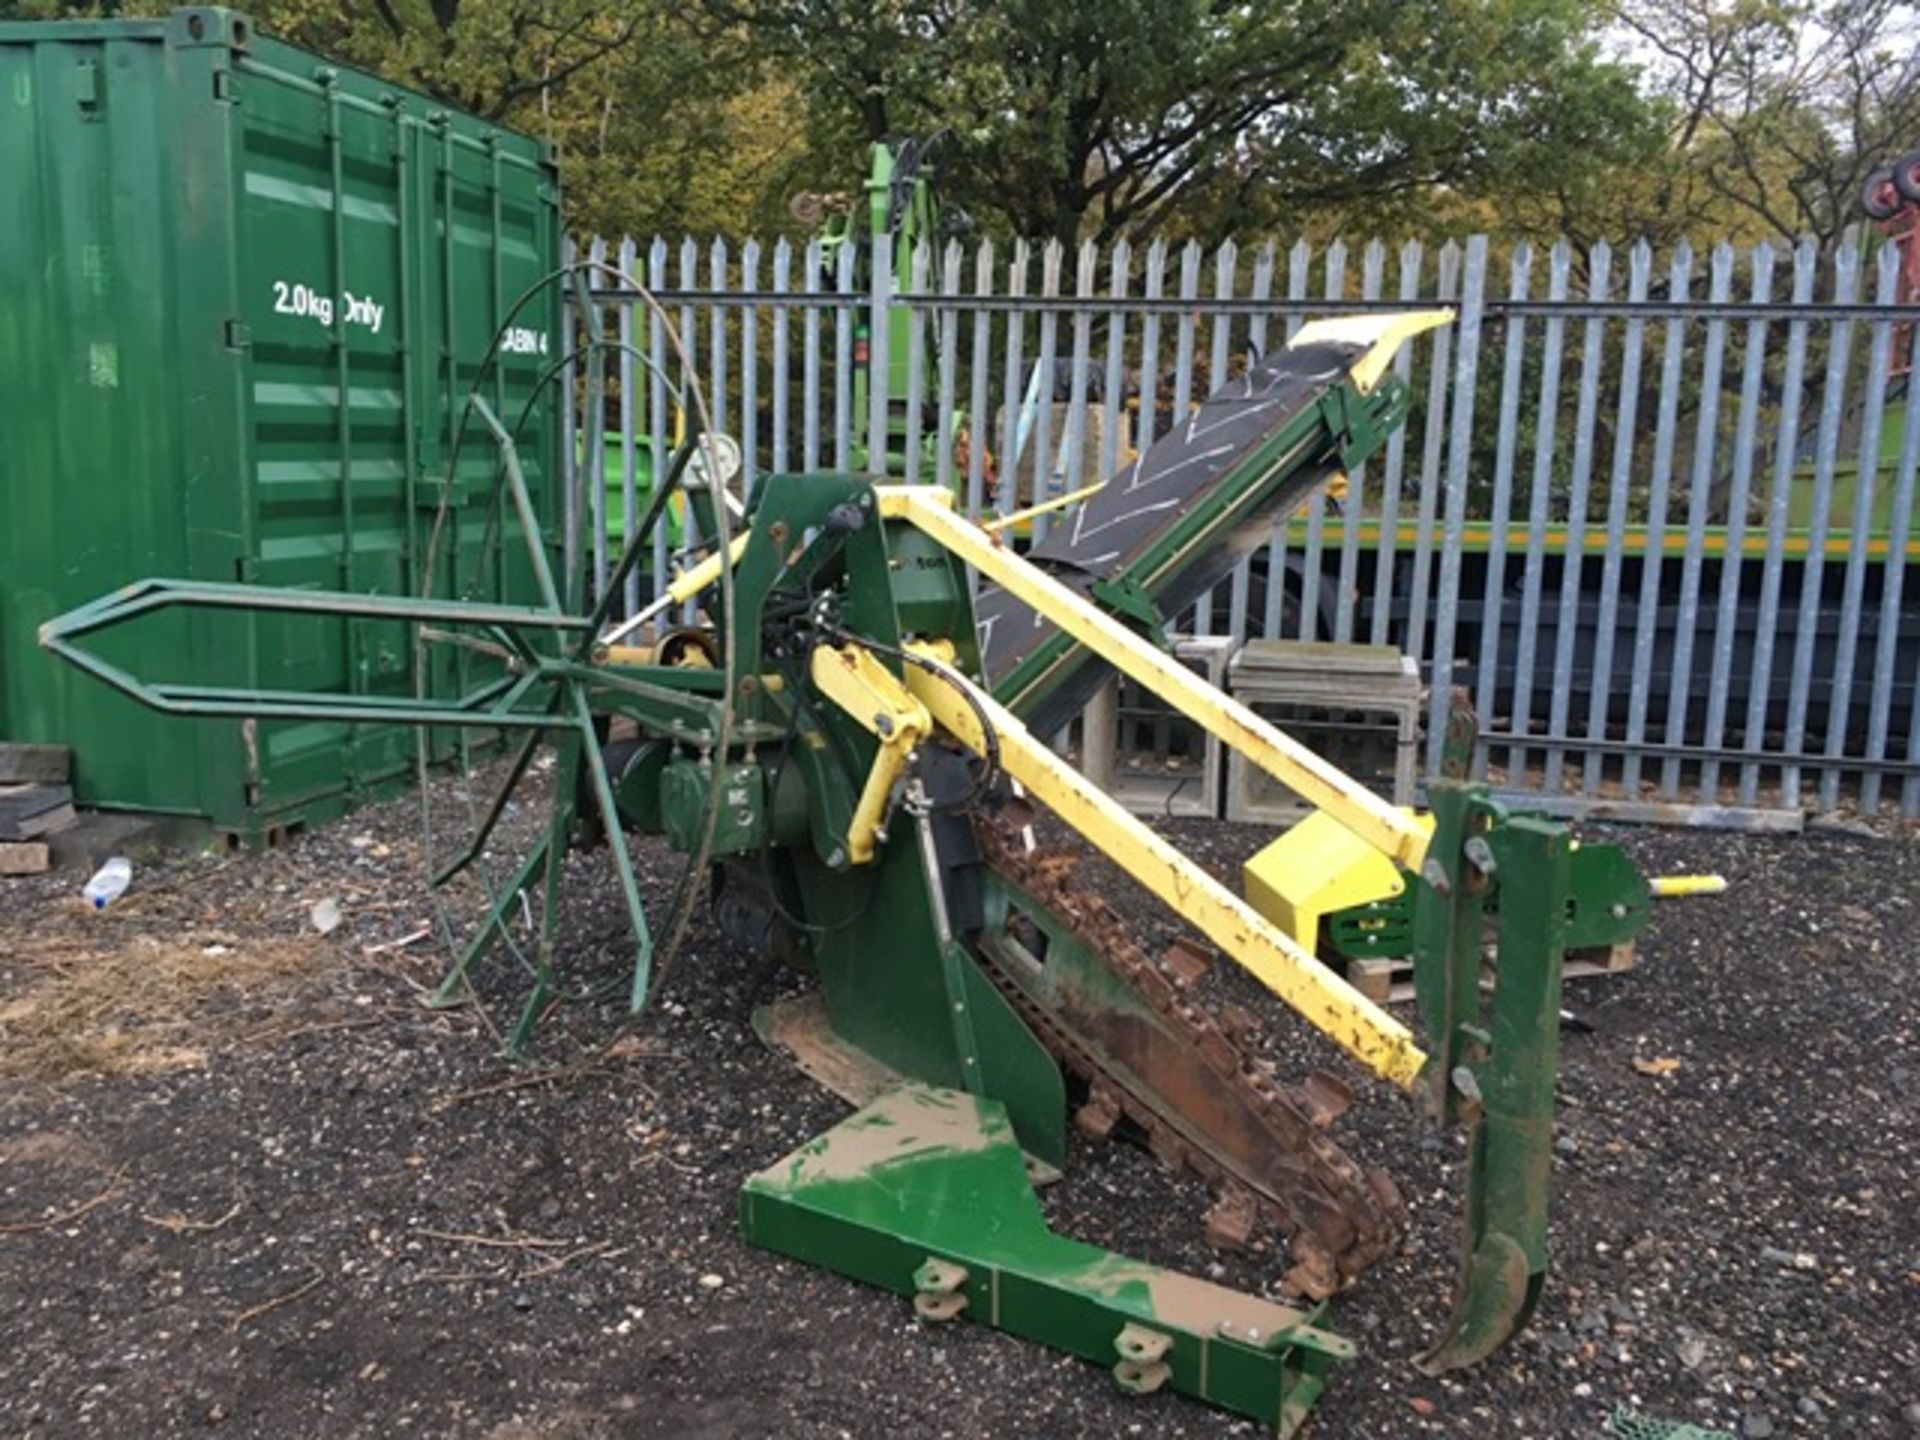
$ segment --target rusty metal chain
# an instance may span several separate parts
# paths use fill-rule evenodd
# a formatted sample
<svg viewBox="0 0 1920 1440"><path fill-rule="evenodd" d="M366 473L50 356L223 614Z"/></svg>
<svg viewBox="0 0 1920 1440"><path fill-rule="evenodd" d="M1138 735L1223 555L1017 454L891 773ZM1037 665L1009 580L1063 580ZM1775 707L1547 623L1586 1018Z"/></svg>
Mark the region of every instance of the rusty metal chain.
<svg viewBox="0 0 1920 1440"><path fill-rule="evenodd" d="M1103 1138L1124 1118L1143 1132L1154 1155L1171 1168L1191 1171L1215 1189L1218 1198L1206 1221L1208 1239L1225 1246L1247 1245L1266 1222L1288 1237L1293 1263L1282 1283L1289 1292L1318 1299L1335 1292L1396 1247L1405 1225L1406 1209L1389 1176L1358 1164L1325 1132L1353 1098L1342 1080L1321 1071L1296 1084L1282 1083L1274 1064L1252 1052L1256 1034L1252 1018L1231 1008L1209 1014L1191 999L1191 986L1205 970L1205 956L1177 944L1164 965L1151 959L1124 922L1099 896L1076 886L1073 876L1080 857L1072 853L1028 854L1019 831L1000 817L977 816L975 828L984 857L994 871L1106 964L1158 1016L1188 1053L1170 1058L1161 1050L1164 1091L1143 1076L1118 1073L1085 1037L1086 1025L1051 1013L985 945L979 947L984 968L1055 1057L1091 1089L1075 1120L1084 1132ZM1176 1073L1191 1095L1196 1076L1213 1088L1204 1107L1179 1102Z"/></svg>

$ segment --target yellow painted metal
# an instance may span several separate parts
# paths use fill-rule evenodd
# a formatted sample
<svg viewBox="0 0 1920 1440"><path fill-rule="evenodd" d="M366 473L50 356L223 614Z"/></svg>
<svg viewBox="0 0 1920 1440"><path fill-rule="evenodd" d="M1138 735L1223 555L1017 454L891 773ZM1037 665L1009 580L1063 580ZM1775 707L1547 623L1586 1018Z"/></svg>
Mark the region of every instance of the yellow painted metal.
<svg viewBox="0 0 1920 1440"><path fill-rule="evenodd" d="M599 663L617 666L648 666L654 663L655 647L651 645L635 646L620 644L602 646L595 658Z"/></svg>
<svg viewBox="0 0 1920 1440"><path fill-rule="evenodd" d="M1250 710L1038 568L1008 550L974 523L953 512L951 491L931 486L876 487L882 516L907 520L996 584L1001 585L1072 636L1305 799L1403 868L1418 871L1427 847L1428 829Z"/></svg>
<svg viewBox="0 0 1920 1440"><path fill-rule="evenodd" d="M1001 767L1030 793L1360 1063L1403 1088L1412 1089L1427 1059L1407 1027L1353 988L1031 734L1017 717L955 672L939 676L910 668L905 683L942 728L979 754L988 749L976 710L961 691L963 685L992 725ZM917 648L950 667L953 647L943 642Z"/></svg>
<svg viewBox="0 0 1920 1440"><path fill-rule="evenodd" d="M1626 525L1616 541L1608 527L1587 527L1577 536L1564 524L1550 524L1542 531L1540 541L1549 555L1562 555L1575 550L1590 557L1611 554L1633 557L1655 554L1677 557L1686 554L1690 536L1685 526L1650 529L1644 525ZM1909 563L1920 563L1920 536L1908 539L1902 547L1883 534L1869 535L1857 545L1846 527L1817 543L1805 532L1788 533L1776 548L1785 559L1804 559L1814 552L1841 561L1857 550L1868 560L1879 561L1903 552ZM1377 519L1328 515L1321 518L1321 544L1336 554L1350 535L1359 546L1371 549L1383 545L1409 551L1420 542L1420 522L1411 519L1386 528ZM1714 560L1733 554L1761 560L1770 550L1770 540L1765 527L1746 533L1731 547L1724 529L1708 527L1698 553ZM1494 545L1495 527L1486 520L1468 520L1461 526L1458 545L1467 553L1484 553ZM1526 550L1531 541L1531 526L1525 521L1504 526L1501 543L1515 555ZM1298 516L1285 522L1289 544L1304 544L1309 530L1307 518Z"/></svg>
<svg viewBox="0 0 1920 1440"><path fill-rule="evenodd" d="M1052 499L981 522L980 529L991 534L1016 526L1041 514L1053 512L1079 502L1102 490L1107 482L1103 480L1084 486Z"/></svg>
<svg viewBox="0 0 1920 1440"><path fill-rule="evenodd" d="M1456 317L1453 309L1439 309L1391 314L1367 314L1329 318L1307 322L1288 342L1289 349L1312 343L1347 343L1368 346L1367 350L1349 369L1354 385L1363 393L1370 393L1391 364L1402 345L1415 336L1449 323Z"/></svg>
<svg viewBox="0 0 1920 1440"><path fill-rule="evenodd" d="M1650 881L1651 892L1654 897L1665 898L1722 894L1728 889L1728 883L1725 877L1717 874L1677 875L1653 877Z"/></svg>
<svg viewBox="0 0 1920 1440"><path fill-rule="evenodd" d="M1308 954L1317 954L1318 925L1324 916L1344 909L1397 896L1406 888L1401 869L1324 812L1316 811L1305 818L1247 861L1242 871L1246 899L1253 908L1289 936ZM1406 812L1431 834L1433 818Z"/></svg>
<svg viewBox="0 0 1920 1440"><path fill-rule="evenodd" d="M855 809L848 834L848 856L853 864L868 864L875 858L894 788L913 749L933 730L929 711L867 650L852 646L815 648L809 667L813 686L881 741Z"/></svg>
<svg viewBox="0 0 1920 1440"><path fill-rule="evenodd" d="M719 552L716 551L677 576L666 589L675 603L684 603L718 581L722 567ZM728 564L737 563L750 538L749 532L744 531L733 538L728 551Z"/></svg>

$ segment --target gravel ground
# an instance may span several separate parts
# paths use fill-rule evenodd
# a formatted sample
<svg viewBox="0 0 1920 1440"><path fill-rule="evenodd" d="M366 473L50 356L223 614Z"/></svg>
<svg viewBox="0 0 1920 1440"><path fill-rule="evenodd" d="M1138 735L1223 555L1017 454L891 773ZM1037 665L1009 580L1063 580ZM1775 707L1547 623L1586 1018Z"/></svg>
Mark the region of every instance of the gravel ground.
<svg viewBox="0 0 1920 1440"><path fill-rule="evenodd" d="M832 1123L844 1110L752 1037L750 1013L797 982L696 927L653 1013L631 1032L617 1028L626 959L601 856L569 862L566 972L578 997L544 1025L533 1070L497 1058L510 986L488 980L488 1005L433 1012L419 1003L444 966L431 939L393 945L426 925L414 803L395 803L258 857L180 856L143 864L126 900L99 915L78 908L74 875L0 885L0 1435L484 1436L491 1440L757 1436L1249 1434L1253 1428L1172 1395L1129 1401L1095 1368L977 1328L918 1329L904 1302L744 1247L734 1231L734 1191L745 1176ZM1857 834L1768 837L1631 830L1623 840L1650 870L1721 870L1728 897L1660 904L1632 973L1577 986L1569 1001L1594 1030L1565 1037L1551 1288L1529 1335L1468 1376L1429 1382L1409 1362L1443 1317L1457 1223L1458 1141L1423 1133L1403 1098L1368 1085L1342 1131L1354 1152L1390 1164L1415 1210L1409 1245L1337 1303L1334 1323L1364 1347L1320 1402L1314 1436L1597 1435L1616 1404L1749 1436L1920 1434L1920 1029L1906 941L1920 924L1920 844ZM1205 1195L1129 1145L1087 1146L1045 1200L1054 1223L1086 1239L1253 1288L1284 1268L1275 1254L1216 1256L1197 1239ZM1187 823L1173 827L1184 844L1225 873L1265 837L1251 829ZM1288 1016L1269 1015L1271 1042L1304 1068L1330 1059ZM651 847L642 856L656 905L678 876L679 859ZM345 922L321 939L309 911L327 899ZM1664 1076L1636 1070L1634 1059L1678 1061Z"/></svg>

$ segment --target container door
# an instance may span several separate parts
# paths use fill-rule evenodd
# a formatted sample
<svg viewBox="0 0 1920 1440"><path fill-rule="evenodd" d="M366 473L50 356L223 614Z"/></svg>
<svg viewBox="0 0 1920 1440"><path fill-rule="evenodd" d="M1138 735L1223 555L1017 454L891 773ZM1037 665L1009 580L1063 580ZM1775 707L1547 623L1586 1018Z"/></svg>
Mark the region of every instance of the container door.
<svg viewBox="0 0 1920 1440"><path fill-rule="evenodd" d="M361 593L526 596L525 571L508 553L519 539L488 504L497 452L470 422L456 486L440 483L462 402L511 297L550 264L556 200L530 141L495 136L471 120L437 121L416 98L398 96L354 72L292 71L287 48L264 43L240 63L241 277L251 343L254 576L259 583ZM262 687L402 696L414 693L416 661L409 629L394 621L290 619L263 624L258 652ZM262 727L262 804L269 809L308 804L321 796L371 794L410 774L415 736L404 728L313 723ZM527 469L545 493L555 397L531 385L551 335L530 325L487 390L504 414L527 408ZM435 656L435 685L451 684L456 661ZM438 545L431 536L443 492L450 506ZM497 144L523 157L503 168ZM442 557L428 574L429 549Z"/></svg>

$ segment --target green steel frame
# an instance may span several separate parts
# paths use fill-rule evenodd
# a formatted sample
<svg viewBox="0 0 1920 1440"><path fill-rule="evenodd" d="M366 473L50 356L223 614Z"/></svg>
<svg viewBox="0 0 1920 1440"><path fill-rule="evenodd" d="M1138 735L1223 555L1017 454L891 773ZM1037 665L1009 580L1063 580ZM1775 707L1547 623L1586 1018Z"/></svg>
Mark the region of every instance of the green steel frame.
<svg viewBox="0 0 1920 1440"><path fill-rule="evenodd" d="M749 1241L912 1298L916 1315L931 1325L963 1317L1106 1364L1124 1389L1145 1394L1164 1386L1257 1420L1284 1437L1293 1434L1321 1390L1331 1361L1353 1357L1354 1345L1319 1325L1321 1312L1276 1304L1056 1235L1045 1224L1012 1126L999 1102L958 1091L914 1085L896 1089L747 1181L741 1193L741 1226Z"/></svg>

